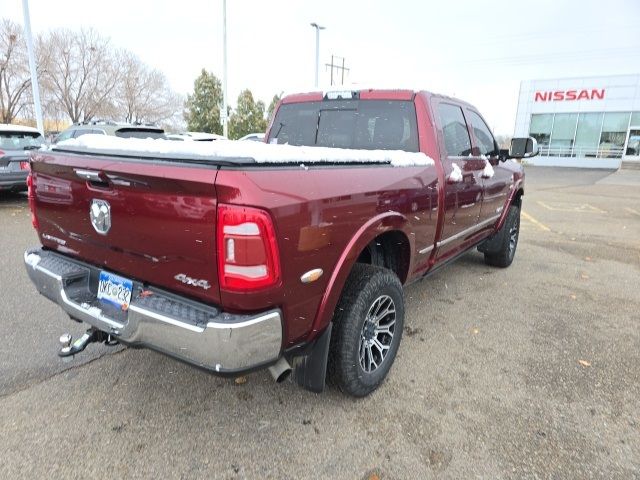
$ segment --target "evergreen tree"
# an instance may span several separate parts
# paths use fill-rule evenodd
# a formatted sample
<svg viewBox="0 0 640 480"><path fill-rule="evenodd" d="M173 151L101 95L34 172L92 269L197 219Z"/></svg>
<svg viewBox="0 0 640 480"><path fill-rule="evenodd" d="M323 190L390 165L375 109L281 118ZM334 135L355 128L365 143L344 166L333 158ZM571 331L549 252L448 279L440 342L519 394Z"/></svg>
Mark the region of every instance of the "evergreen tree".
<svg viewBox="0 0 640 480"><path fill-rule="evenodd" d="M229 135L231 139L237 139L250 133L265 132L267 127L267 121L264 116L265 114L265 104L261 101L255 102L251 90L245 89L240 94L237 101L237 105L235 111L231 114L229 122Z"/></svg>
<svg viewBox="0 0 640 480"><path fill-rule="evenodd" d="M269 121L271 120L278 102L280 101L282 97L282 93L274 95L268 108L268 113L267 117Z"/></svg>
<svg viewBox="0 0 640 480"><path fill-rule="evenodd" d="M222 134L222 126L220 122L220 113L223 101L222 88L220 80L212 73L202 69L201 73L196 79L194 83L194 90L193 94L187 96L185 107L184 117L189 131L193 131Z"/></svg>

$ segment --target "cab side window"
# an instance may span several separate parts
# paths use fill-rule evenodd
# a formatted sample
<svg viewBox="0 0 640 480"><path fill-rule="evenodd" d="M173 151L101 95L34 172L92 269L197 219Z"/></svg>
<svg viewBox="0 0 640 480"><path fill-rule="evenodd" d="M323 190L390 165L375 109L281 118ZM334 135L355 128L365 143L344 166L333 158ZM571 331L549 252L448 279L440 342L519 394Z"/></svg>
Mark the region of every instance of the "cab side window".
<svg viewBox="0 0 640 480"><path fill-rule="evenodd" d="M453 157L458 156L467 156L471 154L471 143L465 119L461 108L457 106L449 104L441 103L438 107L440 122L442 128L447 156Z"/></svg>
<svg viewBox="0 0 640 480"><path fill-rule="evenodd" d="M486 124L480 116L475 112L468 110L467 112L476 139L480 150L480 155L494 155L498 153L493 135Z"/></svg>

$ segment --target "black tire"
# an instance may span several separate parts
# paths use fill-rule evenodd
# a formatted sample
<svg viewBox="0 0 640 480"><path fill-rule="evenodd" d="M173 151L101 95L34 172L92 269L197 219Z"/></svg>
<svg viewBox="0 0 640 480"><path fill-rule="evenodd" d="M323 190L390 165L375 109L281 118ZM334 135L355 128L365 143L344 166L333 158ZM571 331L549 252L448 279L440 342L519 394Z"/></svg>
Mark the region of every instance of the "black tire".
<svg viewBox="0 0 640 480"><path fill-rule="evenodd" d="M379 387L391 368L401 341L404 321L404 300L401 282L392 271L381 267L356 263L349 276L334 315L328 367L329 380L343 392L356 397L366 396ZM379 316L387 312L386 316L378 319L378 323L367 321L374 308L380 308ZM383 352L378 346L386 347ZM377 367L372 368L377 359ZM392 319L391 305L394 310Z"/></svg>
<svg viewBox="0 0 640 480"><path fill-rule="evenodd" d="M519 236L520 218L520 208L516 205L511 205L504 223L500 230L489 240L488 244L491 244L491 248L483 250L485 263L492 266L503 268L510 266L513 261L516 251Z"/></svg>

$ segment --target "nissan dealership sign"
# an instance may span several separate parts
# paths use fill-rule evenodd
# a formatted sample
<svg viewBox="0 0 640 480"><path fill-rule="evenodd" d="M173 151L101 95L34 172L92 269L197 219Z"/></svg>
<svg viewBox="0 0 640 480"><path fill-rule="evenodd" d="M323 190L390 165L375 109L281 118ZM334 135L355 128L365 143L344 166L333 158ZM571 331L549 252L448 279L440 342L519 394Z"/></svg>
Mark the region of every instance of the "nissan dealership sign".
<svg viewBox="0 0 640 480"><path fill-rule="evenodd" d="M536 91L534 98L535 102L564 101L591 100L604 100L606 91L603 87L602 89L561 90L549 91Z"/></svg>

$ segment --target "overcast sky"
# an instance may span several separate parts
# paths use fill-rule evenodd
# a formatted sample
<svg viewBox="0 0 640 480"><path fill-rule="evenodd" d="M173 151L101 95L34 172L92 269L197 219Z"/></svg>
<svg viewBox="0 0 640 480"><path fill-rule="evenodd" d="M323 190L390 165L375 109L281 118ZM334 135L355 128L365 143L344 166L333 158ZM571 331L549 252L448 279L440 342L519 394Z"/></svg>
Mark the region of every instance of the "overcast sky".
<svg viewBox="0 0 640 480"><path fill-rule="evenodd" d="M349 81L355 83L406 86L457 96L477 106L497 134L512 134L520 80L628 73L640 73L640 0L430 1L412 0L363 1L227 0L229 94L230 104L234 105L239 91L249 87L256 97L268 104L273 94L282 91L308 90L313 86L315 55L315 31L309 24L315 22L327 27L320 33L321 84L329 84L329 73L324 66L333 54L345 58ZM149 64L163 71L176 91L185 94L192 89L193 81L203 67L222 77L222 0L113 0L109 2L30 0L31 20L34 34L60 27L75 29L90 27L111 38L113 44L133 51ZM22 0L0 0L0 16L22 23Z"/></svg>

